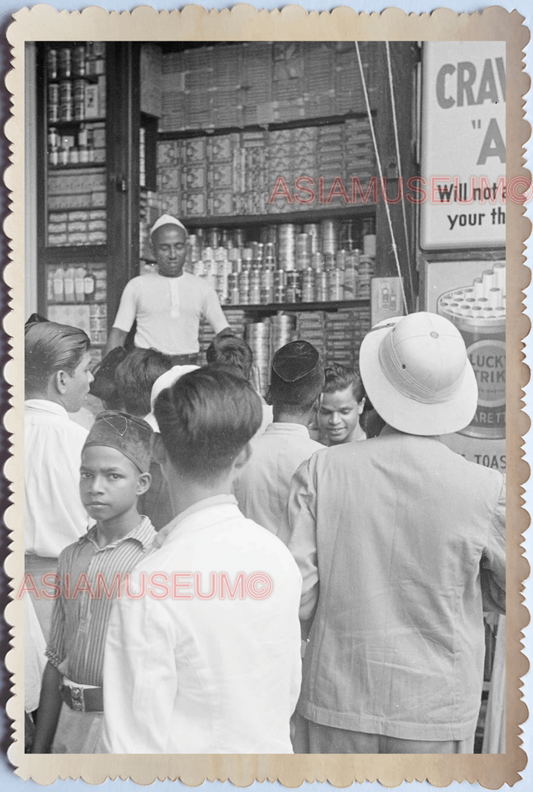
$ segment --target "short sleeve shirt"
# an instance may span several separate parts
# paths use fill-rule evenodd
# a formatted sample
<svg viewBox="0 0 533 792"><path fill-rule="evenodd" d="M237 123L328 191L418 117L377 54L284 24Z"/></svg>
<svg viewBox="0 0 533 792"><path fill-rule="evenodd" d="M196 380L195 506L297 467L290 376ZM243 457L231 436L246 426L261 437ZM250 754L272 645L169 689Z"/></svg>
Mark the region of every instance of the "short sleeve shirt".
<svg viewBox="0 0 533 792"><path fill-rule="evenodd" d="M140 348L153 348L170 355L187 354L196 354L199 350L198 332L201 318L206 318L216 334L229 325L227 321L215 291L207 282L185 271L179 278L170 278L154 273L133 278L125 287L113 327L128 333L136 319L137 329L135 337L135 345Z"/></svg>

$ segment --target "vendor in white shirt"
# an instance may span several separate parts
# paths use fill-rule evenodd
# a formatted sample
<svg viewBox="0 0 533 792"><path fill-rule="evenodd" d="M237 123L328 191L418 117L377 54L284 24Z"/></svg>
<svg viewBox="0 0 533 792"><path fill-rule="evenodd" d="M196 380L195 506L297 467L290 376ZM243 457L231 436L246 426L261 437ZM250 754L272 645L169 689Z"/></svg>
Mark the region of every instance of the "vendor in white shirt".
<svg viewBox="0 0 533 792"><path fill-rule="evenodd" d="M75 541L87 531L89 520L78 493L81 450L88 434L86 429L70 419L68 413L74 413L81 409L93 378L90 369L91 359L89 351L90 343L88 336L78 328L51 322L38 322L25 326L25 535L26 573L30 573L39 594L43 588L50 595L54 593L50 577L42 583L43 574L56 572L58 556L65 547ZM54 600L30 591L43 634L47 640Z"/></svg>
<svg viewBox="0 0 533 792"><path fill-rule="evenodd" d="M226 328L228 324L214 289L202 279L184 271L187 252L187 230L179 220L165 213L158 219L150 231L152 246L156 260L157 272L133 278L125 287L113 327L110 332L105 354L123 344L136 319L135 346L139 348L152 348L172 356L174 364L195 363L199 348L198 334L200 319L205 318L216 333Z"/></svg>

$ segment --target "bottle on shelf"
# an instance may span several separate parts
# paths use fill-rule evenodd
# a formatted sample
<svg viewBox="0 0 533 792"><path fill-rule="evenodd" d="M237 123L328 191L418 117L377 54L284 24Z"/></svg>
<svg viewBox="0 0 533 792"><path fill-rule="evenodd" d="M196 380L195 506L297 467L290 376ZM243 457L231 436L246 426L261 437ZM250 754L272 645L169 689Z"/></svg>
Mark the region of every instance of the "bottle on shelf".
<svg viewBox="0 0 533 792"><path fill-rule="evenodd" d="M73 49L72 56L72 73L74 77L85 77L86 73L86 50L85 45L78 45Z"/></svg>
<svg viewBox="0 0 533 792"><path fill-rule="evenodd" d="M87 303L93 301L95 292L95 280L94 276L91 271L87 271L84 277L83 285L84 289L84 299Z"/></svg>
<svg viewBox="0 0 533 792"><path fill-rule="evenodd" d="M71 62L71 49L67 47L60 48L58 53L59 69L59 75L60 79L70 79L72 75Z"/></svg>
<svg viewBox="0 0 533 792"><path fill-rule="evenodd" d="M62 267L58 267L55 271L53 275L53 299L55 303L62 303L65 301L64 278L64 270Z"/></svg>
<svg viewBox="0 0 533 792"><path fill-rule="evenodd" d="M65 302L70 303L74 302L75 291L74 288L74 268L69 266L64 275L64 296Z"/></svg>
<svg viewBox="0 0 533 792"><path fill-rule="evenodd" d="M58 152L58 158L60 166L69 165L69 148L64 139L62 139Z"/></svg>
<svg viewBox="0 0 533 792"><path fill-rule="evenodd" d="M58 51L54 48L50 48L47 53L47 72L48 80L51 81L57 80L58 76Z"/></svg>
<svg viewBox="0 0 533 792"><path fill-rule="evenodd" d="M75 299L78 304L84 302L85 297L84 286L84 282L86 271L84 267L76 268L74 275L74 285Z"/></svg>

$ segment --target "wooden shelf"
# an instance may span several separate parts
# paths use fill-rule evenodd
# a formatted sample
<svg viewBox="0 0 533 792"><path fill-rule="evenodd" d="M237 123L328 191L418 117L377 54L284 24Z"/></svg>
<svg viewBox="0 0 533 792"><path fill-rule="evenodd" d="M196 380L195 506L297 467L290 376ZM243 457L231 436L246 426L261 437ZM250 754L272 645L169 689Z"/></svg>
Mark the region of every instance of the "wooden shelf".
<svg viewBox="0 0 533 792"><path fill-rule="evenodd" d="M284 122L266 122L262 124L256 124L226 127L203 127L199 129L186 129L158 132L158 141L165 141L187 139L201 137L210 137L242 132L269 131L274 131L315 126L323 126L343 123L347 120L368 118L367 111L353 111L344 114L327 116L320 116L309 118L299 118ZM371 115L376 115L374 110Z"/></svg>
<svg viewBox="0 0 533 792"><path fill-rule="evenodd" d="M69 128L73 128L77 129L81 124L86 124L99 123L106 122L106 117L97 117L95 118L88 118L80 119L69 121L59 121L55 122L51 121L47 121L47 126L49 127L65 129Z"/></svg>
<svg viewBox="0 0 533 792"><path fill-rule="evenodd" d="M257 313L274 313L279 311L298 312L325 310L325 311L338 310L344 308L352 308L362 306L370 306L370 298L356 298L352 300L317 302L280 303L262 304L223 304L221 307L225 310L240 310Z"/></svg>
<svg viewBox="0 0 533 792"><path fill-rule="evenodd" d="M54 165L48 164L48 171L55 173L64 170L89 170L87 169L96 170L105 170L106 166L105 163L71 163L64 165Z"/></svg>
<svg viewBox="0 0 533 792"><path fill-rule="evenodd" d="M106 266L107 246L105 245L74 245L50 246L43 248L41 253L43 265L71 263L79 262L83 263L98 264L104 267ZM69 211L67 210L53 210L56 211ZM94 209L98 207L90 207Z"/></svg>
<svg viewBox="0 0 533 792"><path fill-rule="evenodd" d="M347 206L330 207L271 214L241 216L237 215L225 216L216 216L182 217L181 221L189 228L194 227L198 228L217 227L234 227L253 226L289 223L304 224L319 222L326 219L348 219L354 217L375 217L376 204L372 203L365 204L355 204Z"/></svg>

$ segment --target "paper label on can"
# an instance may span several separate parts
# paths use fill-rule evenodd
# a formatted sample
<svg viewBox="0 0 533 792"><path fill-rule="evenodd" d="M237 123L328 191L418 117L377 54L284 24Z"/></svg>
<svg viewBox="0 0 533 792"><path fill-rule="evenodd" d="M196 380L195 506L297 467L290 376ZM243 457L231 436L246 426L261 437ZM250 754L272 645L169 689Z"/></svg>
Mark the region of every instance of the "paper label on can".
<svg viewBox="0 0 533 792"><path fill-rule="evenodd" d="M505 405L506 395L506 346L504 341L494 339L478 340L467 348L468 357L473 367L478 385L478 406L485 407L496 407Z"/></svg>

